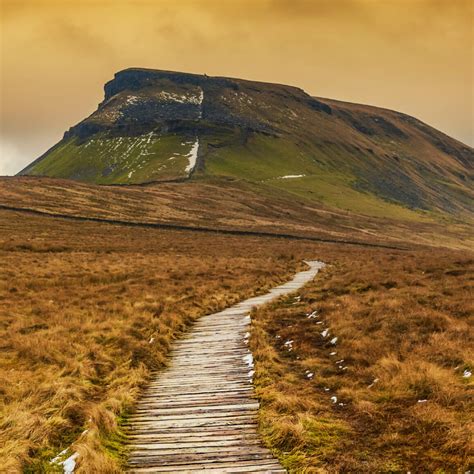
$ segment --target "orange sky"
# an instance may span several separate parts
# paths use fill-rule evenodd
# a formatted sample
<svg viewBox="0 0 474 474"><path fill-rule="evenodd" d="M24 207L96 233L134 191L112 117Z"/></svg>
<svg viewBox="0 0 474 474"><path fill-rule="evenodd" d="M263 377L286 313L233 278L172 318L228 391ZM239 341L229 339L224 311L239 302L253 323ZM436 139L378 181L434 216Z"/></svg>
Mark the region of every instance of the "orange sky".
<svg viewBox="0 0 474 474"><path fill-rule="evenodd" d="M473 145L473 2L468 0L107 0L1 0L1 83L0 174L14 173L55 143L67 128L91 113L103 96L103 85L118 70L133 66L221 75L290 84L301 87L313 95L389 107L413 115L468 144Z"/></svg>

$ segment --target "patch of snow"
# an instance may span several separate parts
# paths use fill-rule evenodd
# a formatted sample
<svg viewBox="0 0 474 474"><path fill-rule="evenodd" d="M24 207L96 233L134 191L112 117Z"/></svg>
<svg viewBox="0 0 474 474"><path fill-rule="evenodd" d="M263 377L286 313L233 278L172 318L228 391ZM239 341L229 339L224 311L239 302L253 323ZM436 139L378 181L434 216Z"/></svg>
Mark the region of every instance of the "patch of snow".
<svg viewBox="0 0 474 474"><path fill-rule="evenodd" d="M417 401L419 402L417 403L424 403L428 401L427 399L421 399Z"/></svg>
<svg viewBox="0 0 474 474"><path fill-rule="evenodd" d="M333 356L334 356L338 353L335 351L332 352L328 355Z"/></svg>
<svg viewBox="0 0 474 474"><path fill-rule="evenodd" d="M318 317L317 314L317 310L316 310L311 313L307 315L308 320L309 319L313 319Z"/></svg>
<svg viewBox="0 0 474 474"><path fill-rule="evenodd" d="M139 98L136 96L127 96L126 101L126 103L132 105L137 103L138 101L139 103Z"/></svg>
<svg viewBox="0 0 474 474"><path fill-rule="evenodd" d="M325 387L324 390L325 391L327 392L331 390L327 387Z"/></svg>
<svg viewBox="0 0 474 474"><path fill-rule="evenodd" d="M153 337L151 337L149 341L149 344L152 344L154 342L155 338Z"/></svg>
<svg viewBox="0 0 474 474"><path fill-rule="evenodd" d="M174 93L166 92L167 91L162 91L158 94L161 99L163 99L167 102L173 102L184 103L188 102L187 97L186 95L182 95Z"/></svg>
<svg viewBox="0 0 474 474"><path fill-rule="evenodd" d="M79 453L76 452L63 461L60 461L61 458L64 457L69 450L69 448L67 448L62 451L54 458L50 462L50 464L63 465L63 474L73 474L76 464L76 460L79 456ZM89 430L84 430L81 436L85 434Z"/></svg>
<svg viewBox="0 0 474 474"><path fill-rule="evenodd" d="M338 337L333 337L330 341L331 344L334 345L337 343Z"/></svg>
<svg viewBox="0 0 474 474"><path fill-rule="evenodd" d="M277 178L280 179L291 179L300 178L305 176L307 175L303 174L301 175L287 175L279 177Z"/></svg>
<svg viewBox="0 0 474 474"><path fill-rule="evenodd" d="M328 329L324 329L321 333L321 336L325 338L326 337L329 335L329 331Z"/></svg>
<svg viewBox="0 0 474 474"><path fill-rule="evenodd" d="M331 399L332 403L336 404L337 402L337 398L336 396L332 396Z"/></svg>
<svg viewBox="0 0 474 474"><path fill-rule="evenodd" d="M68 458L63 462L62 462L64 473L65 474L73 474L76 464L76 459L77 459L79 455L80 454L76 452Z"/></svg>
<svg viewBox="0 0 474 474"><path fill-rule="evenodd" d="M128 178L130 179L132 177L133 173L133 171L132 171L128 173Z"/></svg>
<svg viewBox="0 0 474 474"><path fill-rule="evenodd" d="M56 464L60 461L58 460L65 455L69 449L70 448L67 448L62 451L50 461L50 464Z"/></svg>
<svg viewBox="0 0 474 474"><path fill-rule="evenodd" d="M120 109L122 107L117 107L119 108L108 108L104 110L101 114L106 118L113 122L115 122L120 118L124 115L123 114Z"/></svg>
<svg viewBox="0 0 474 474"><path fill-rule="evenodd" d="M198 154L199 146L199 138L196 138L196 140L192 146L190 152L185 156L189 159L189 164L186 166L185 171L187 174L191 173L194 168L196 164Z"/></svg>
<svg viewBox="0 0 474 474"><path fill-rule="evenodd" d="M307 378L311 379L314 375L314 374L310 372L310 373L307 374Z"/></svg>
<svg viewBox="0 0 474 474"><path fill-rule="evenodd" d="M337 364L342 364L344 361L344 359L342 359L334 362Z"/></svg>
<svg viewBox="0 0 474 474"><path fill-rule="evenodd" d="M472 376L472 372L466 369L465 371L464 369L463 376L465 378L470 378Z"/></svg>
<svg viewBox="0 0 474 474"><path fill-rule="evenodd" d="M254 364L253 361L253 357L251 353L249 353L243 357L243 361L246 363L249 368L253 368Z"/></svg>
<svg viewBox="0 0 474 474"><path fill-rule="evenodd" d="M180 94L166 91L162 91L158 94L160 98L166 102L173 102L177 103L186 104L201 105L204 98L204 94L202 89L200 88L199 94L193 94L195 93L187 94Z"/></svg>
<svg viewBox="0 0 474 474"><path fill-rule="evenodd" d="M323 324L323 321L319 321L315 323L318 324L316 325Z"/></svg>
<svg viewBox="0 0 474 474"><path fill-rule="evenodd" d="M198 97L198 102L197 102L199 106L199 110L198 117L200 120L202 117L202 105L204 97L204 93L202 88L200 88L200 93Z"/></svg>

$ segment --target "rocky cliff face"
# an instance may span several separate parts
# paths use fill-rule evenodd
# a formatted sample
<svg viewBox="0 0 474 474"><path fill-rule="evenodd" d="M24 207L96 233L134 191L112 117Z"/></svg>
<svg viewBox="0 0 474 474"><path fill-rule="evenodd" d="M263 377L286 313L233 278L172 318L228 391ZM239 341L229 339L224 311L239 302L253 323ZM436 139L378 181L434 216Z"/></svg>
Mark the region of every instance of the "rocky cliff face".
<svg viewBox="0 0 474 474"><path fill-rule="evenodd" d="M372 213L383 212L394 204L416 209L454 213L470 212L473 150L412 117L385 109L311 97L300 89L290 86L192 74L141 69L119 71L105 86L105 98L93 114L67 131L63 140L21 173L63 177L98 183L135 183L201 176L231 176L324 202L329 205Z"/></svg>
<svg viewBox="0 0 474 474"><path fill-rule="evenodd" d="M100 131L125 131L131 133L145 133L158 128L164 131L180 129L195 129L199 120L199 128L206 128L206 125L228 128L238 127L249 131L273 134L278 133L280 127L269 119L260 107L256 107L249 113L250 107L255 100L260 104L277 100L296 101L307 106L309 110L331 114L331 108L297 88L283 85L265 84L242 80L210 77L201 75L139 69L128 69L117 73L113 79L105 85L105 98L95 113L68 131L66 137L76 135L84 138Z"/></svg>

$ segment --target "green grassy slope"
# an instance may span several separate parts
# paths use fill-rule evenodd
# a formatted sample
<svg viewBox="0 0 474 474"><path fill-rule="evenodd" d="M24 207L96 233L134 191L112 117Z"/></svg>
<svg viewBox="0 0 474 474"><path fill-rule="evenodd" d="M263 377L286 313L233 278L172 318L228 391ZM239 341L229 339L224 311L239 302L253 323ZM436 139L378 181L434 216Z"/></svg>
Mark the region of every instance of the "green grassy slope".
<svg viewBox="0 0 474 474"><path fill-rule="evenodd" d="M39 176L56 176L99 184L131 184L163 179L170 179L188 176L185 170L189 163L189 155L194 141L186 137L174 134L158 136L152 133L146 135L113 137L102 132L82 141L76 137L66 138L55 147L29 170L28 174Z"/></svg>
<svg viewBox="0 0 474 474"><path fill-rule="evenodd" d="M348 169L334 167L333 163L337 156L343 161L345 154L335 147L331 150L322 150L317 148L299 147L290 140L259 135L251 138L245 145L238 143L224 147L213 149L206 154L205 165L205 174L219 176L235 177L258 183L272 193L287 192L310 201L320 202L331 207L374 216L399 218L409 220L421 220L428 219L427 213L416 212L395 202L391 202L354 186L355 178Z"/></svg>

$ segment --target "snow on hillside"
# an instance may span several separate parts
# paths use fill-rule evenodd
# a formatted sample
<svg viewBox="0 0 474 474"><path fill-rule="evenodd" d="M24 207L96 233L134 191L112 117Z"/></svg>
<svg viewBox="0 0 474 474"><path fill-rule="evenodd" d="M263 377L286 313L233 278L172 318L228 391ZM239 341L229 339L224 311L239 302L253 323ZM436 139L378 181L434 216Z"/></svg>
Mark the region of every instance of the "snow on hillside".
<svg viewBox="0 0 474 474"><path fill-rule="evenodd" d="M199 93L195 95L194 91L190 93L186 93L180 94L173 92L161 91L158 95L161 99L167 102L175 102L184 104L188 104L201 105L203 101L204 95L203 90L199 87Z"/></svg>
<svg viewBox="0 0 474 474"><path fill-rule="evenodd" d="M185 172L189 174L192 172L196 164L198 154L199 146L199 139L200 138L196 137L196 140L192 146L190 152L185 156L188 158L189 162L185 169Z"/></svg>

